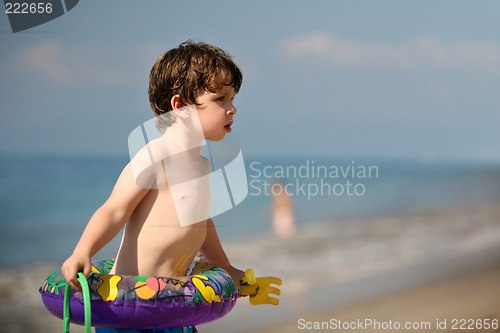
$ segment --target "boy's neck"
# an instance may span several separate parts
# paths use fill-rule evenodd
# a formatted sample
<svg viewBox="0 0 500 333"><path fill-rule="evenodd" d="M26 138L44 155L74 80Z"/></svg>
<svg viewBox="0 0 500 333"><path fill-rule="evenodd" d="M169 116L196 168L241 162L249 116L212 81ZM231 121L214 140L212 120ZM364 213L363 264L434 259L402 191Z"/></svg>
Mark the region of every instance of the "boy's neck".
<svg viewBox="0 0 500 333"><path fill-rule="evenodd" d="M199 156L202 144L205 139L201 125L196 111L190 113L188 118L177 117L174 123L166 129L160 140L169 154L175 154L188 151L194 155Z"/></svg>

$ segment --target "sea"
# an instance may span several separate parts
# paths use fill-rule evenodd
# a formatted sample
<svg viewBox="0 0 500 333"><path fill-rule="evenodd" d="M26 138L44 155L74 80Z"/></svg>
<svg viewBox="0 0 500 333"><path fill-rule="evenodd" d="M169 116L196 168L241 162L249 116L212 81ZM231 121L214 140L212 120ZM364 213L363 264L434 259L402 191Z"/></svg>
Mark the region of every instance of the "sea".
<svg viewBox="0 0 500 333"><path fill-rule="evenodd" d="M370 216L411 213L427 209L500 201L500 164L474 161L441 161L437 160L321 157L299 157L289 158L244 156L249 192L245 199L232 209L212 218L223 243L256 237L272 232L271 217L271 203L273 195L286 191L291 195L299 231L310 223L332 223L337 220ZM108 198L121 171L128 162L128 157L49 156L3 155L0 160L0 269L13 268L44 262L60 264L71 254L91 216ZM102 258L113 257L116 253L121 239L119 235L96 255Z"/></svg>

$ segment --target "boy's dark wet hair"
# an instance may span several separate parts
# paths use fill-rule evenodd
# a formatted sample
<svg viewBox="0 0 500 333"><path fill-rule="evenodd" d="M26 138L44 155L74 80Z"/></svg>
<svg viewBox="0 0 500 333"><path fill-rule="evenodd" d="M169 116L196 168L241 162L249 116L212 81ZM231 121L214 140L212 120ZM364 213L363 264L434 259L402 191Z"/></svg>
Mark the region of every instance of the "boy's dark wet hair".
<svg viewBox="0 0 500 333"><path fill-rule="evenodd" d="M159 58L151 69L148 92L151 106L157 117L157 127L162 133L168 125L165 118L169 118L166 113L172 110L171 102L172 96L179 95L182 103L186 106L196 103L196 98L200 88L213 93L219 91L224 85L232 86L237 94L242 84L242 75L240 69L232 60L229 54L217 47L202 42L198 43L189 40L168 51Z"/></svg>

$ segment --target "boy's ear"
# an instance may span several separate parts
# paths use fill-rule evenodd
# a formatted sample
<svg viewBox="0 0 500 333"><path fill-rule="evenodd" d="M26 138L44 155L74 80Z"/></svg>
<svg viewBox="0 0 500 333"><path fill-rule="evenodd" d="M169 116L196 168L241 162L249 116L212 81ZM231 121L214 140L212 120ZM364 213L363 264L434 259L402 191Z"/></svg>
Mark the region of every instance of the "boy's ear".
<svg viewBox="0 0 500 333"><path fill-rule="evenodd" d="M172 111L175 112L176 115L182 118L188 118L188 112L183 108L185 107L181 100L180 96L178 95L174 95L171 100Z"/></svg>

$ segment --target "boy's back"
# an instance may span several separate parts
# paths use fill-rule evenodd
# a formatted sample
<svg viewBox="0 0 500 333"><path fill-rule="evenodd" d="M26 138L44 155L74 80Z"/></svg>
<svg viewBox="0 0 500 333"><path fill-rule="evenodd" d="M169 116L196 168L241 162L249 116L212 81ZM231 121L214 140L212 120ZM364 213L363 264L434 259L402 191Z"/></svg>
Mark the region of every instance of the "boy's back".
<svg viewBox="0 0 500 333"><path fill-rule="evenodd" d="M193 259L205 241L209 206L210 203L208 177L202 177L210 174L210 166L209 161L199 155L199 151L192 150L166 157L152 165L149 171L149 181L137 188L137 177L134 173L132 167L138 158L149 160L150 154L156 156L172 155L172 152L165 152L167 145L167 139L163 137L152 142L140 152L136 156L126 167L117 183L117 187L122 188L124 192L149 190L137 205L127 222L119 252L111 274L149 276L184 276L188 269ZM194 212L205 217L194 223L182 226L178 216L185 217L185 212ZM177 188L172 192L169 183ZM123 198L115 198L119 202L124 202Z"/></svg>

